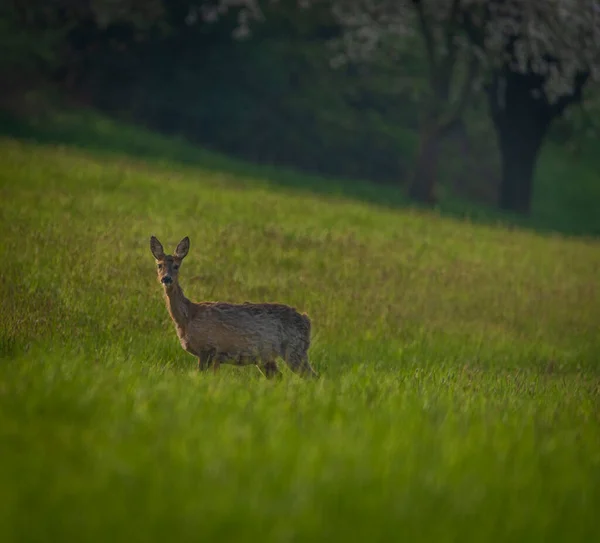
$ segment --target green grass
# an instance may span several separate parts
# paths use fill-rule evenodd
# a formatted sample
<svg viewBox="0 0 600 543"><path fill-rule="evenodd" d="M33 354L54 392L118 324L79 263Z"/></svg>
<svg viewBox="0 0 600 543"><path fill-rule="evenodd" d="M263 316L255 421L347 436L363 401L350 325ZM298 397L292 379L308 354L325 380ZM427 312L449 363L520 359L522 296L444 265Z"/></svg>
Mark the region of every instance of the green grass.
<svg viewBox="0 0 600 543"><path fill-rule="evenodd" d="M143 163L128 158L0 139L0 228L0 541L17 541L527 541L593 541L600 533L596 516L600 508L600 341L599 242L461 222L417 210L400 210L268 184L236 172L170 162ZM322 377L318 382L303 382L286 369L282 383L267 382L256 369L223 367L219 375L196 373L195 360L181 349L163 303L149 247L149 235L156 234L170 250L186 234L192 247L180 274L183 287L191 299L268 300L289 303L312 315L314 336L310 360Z"/></svg>
<svg viewBox="0 0 600 543"><path fill-rule="evenodd" d="M38 143L76 147L109 159L125 155L153 165L174 165L201 168L208 174L233 176L245 184L249 180L266 188L290 190L318 196L335 197L363 202L393 209L416 208L407 198L401 183L397 186L376 184L358 180L305 175L292 169L252 164L197 147L182 138L167 138L139 127L118 122L92 110L68 109L63 106L55 107L36 117L25 118L0 112L0 136ZM468 165L459 160L449 167L448 161L453 155L443 157L446 162L440 166L440 185L437 192L440 199L435 211L444 216L469 220L478 224L516 226L544 233L557 233L574 236L600 236L600 185L598 178L600 163L595 140L582 142L582 151L577 155L567 152L560 146L549 141L544 146L537 170L532 212L530 217L509 216L492 207L466 201L453 193L448 184L450 171L458 176ZM416 135L398 128L403 144L398 150L399 156L408 157L414 154Z"/></svg>

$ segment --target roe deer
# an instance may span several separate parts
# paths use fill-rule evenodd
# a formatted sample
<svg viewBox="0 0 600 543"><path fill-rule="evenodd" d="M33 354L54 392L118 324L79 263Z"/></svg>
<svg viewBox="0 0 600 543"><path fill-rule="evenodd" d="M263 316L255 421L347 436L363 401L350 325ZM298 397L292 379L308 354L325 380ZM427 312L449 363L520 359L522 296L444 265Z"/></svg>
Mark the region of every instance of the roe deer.
<svg viewBox="0 0 600 543"><path fill-rule="evenodd" d="M311 321L307 315L298 313L294 308L283 304L271 303L261 303L193 302L186 298L178 282L178 274L181 263L189 251L190 242L187 236L178 245L173 255L166 255L158 239L152 235L150 242L151 251L156 260L158 279L163 286L167 308L176 328L177 335L184 350L198 358L198 370L206 370L212 365L215 372L223 362L238 365L255 364L267 378L277 377L281 375L276 362L277 357L283 358L292 371L304 377L318 377L308 361L307 351L310 345Z"/></svg>

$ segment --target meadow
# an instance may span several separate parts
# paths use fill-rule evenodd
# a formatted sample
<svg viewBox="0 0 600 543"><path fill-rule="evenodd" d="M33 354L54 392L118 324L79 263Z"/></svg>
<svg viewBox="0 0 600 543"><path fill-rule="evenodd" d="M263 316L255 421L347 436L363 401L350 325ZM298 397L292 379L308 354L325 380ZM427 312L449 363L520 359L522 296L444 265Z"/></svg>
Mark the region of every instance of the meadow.
<svg viewBox="0 0 600 543"><path fill-rule="evenodd" d="M6 543L21 541L421 541L593 541L600 537L597 516L600 506L600 243L594 239L452 218L439 212L369 202L347 195L266 182L255 169L205 167L171 159L159 161L7 138L0 139L0 540ZM281 301L309 313L314 324L310 361L321 376L317 382L302 381L281 364L282 382L265 381L257 369L223 366L219 374L197 373L195 359L181 349L164 304L148 242L156 234L170 251L185 234L192 242L179 279L188 297L195 300ZM558 209L561 188L548 208Z"/></svg>

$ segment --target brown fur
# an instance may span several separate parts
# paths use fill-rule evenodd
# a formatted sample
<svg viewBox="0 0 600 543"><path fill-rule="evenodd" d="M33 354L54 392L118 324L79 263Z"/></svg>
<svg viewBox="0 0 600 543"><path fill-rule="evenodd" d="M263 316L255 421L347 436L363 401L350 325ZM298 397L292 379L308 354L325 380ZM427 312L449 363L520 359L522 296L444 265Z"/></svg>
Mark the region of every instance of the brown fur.
<svg viewBox="0 0 600 543"><path fill-rule="evenodd" d="M163 285L167 308L176 328L178 337L184 350L197 357L199 370L206 370L212 367L216 372L222 362L241 366L255 364L267 378L281 376L275 360L280 356L294 372L304 377L317 377L308 360L307 352L310 346L311 324L309 317L284 304L272 303L261 303L193 302L186 298L178 282L179 268L189 249L189 238L184 238L177 247L173 255L165 255L162 245L156 237L152 236L150 242L151 250L156 260L158 279Z"/></svg>

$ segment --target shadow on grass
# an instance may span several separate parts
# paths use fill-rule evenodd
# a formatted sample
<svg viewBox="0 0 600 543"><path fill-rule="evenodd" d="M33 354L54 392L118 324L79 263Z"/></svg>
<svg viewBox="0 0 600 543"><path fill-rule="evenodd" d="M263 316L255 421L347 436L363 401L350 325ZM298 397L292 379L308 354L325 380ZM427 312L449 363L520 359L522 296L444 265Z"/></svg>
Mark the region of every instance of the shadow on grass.
<svg viewBox="0 0 600 543"><path fill-rule="evenodd" d="M364 181L330 178L298 172L281 166L251 163L200 148L179 137L167 137L136 126L128 125L90 111L55 113L34 119L22 119L5 112L0 112L0 136L44 144L65 145L106 155L124 155L150 162L168 163L198 167L208 171L223 172L237 176L256 179L271 186L319 194L325 196L359 201L389 208L408 208L433 212L440 215L475 223L501 227L530 229L543 233L557 233L574 236L600 236L600 212L596 213L596 201L600 201L600 191L597 199L584 197L579 199L590 208L582 214L572 209L567 212L561 208L560 202L553 201L541 213L536 211L528 218L510 215L489 207L449 197L444 198L434 209L423 207L409 201L401 188ZM553 187L543 187L550 192ZM546 195L544 203L550 201Z"/></svg>

